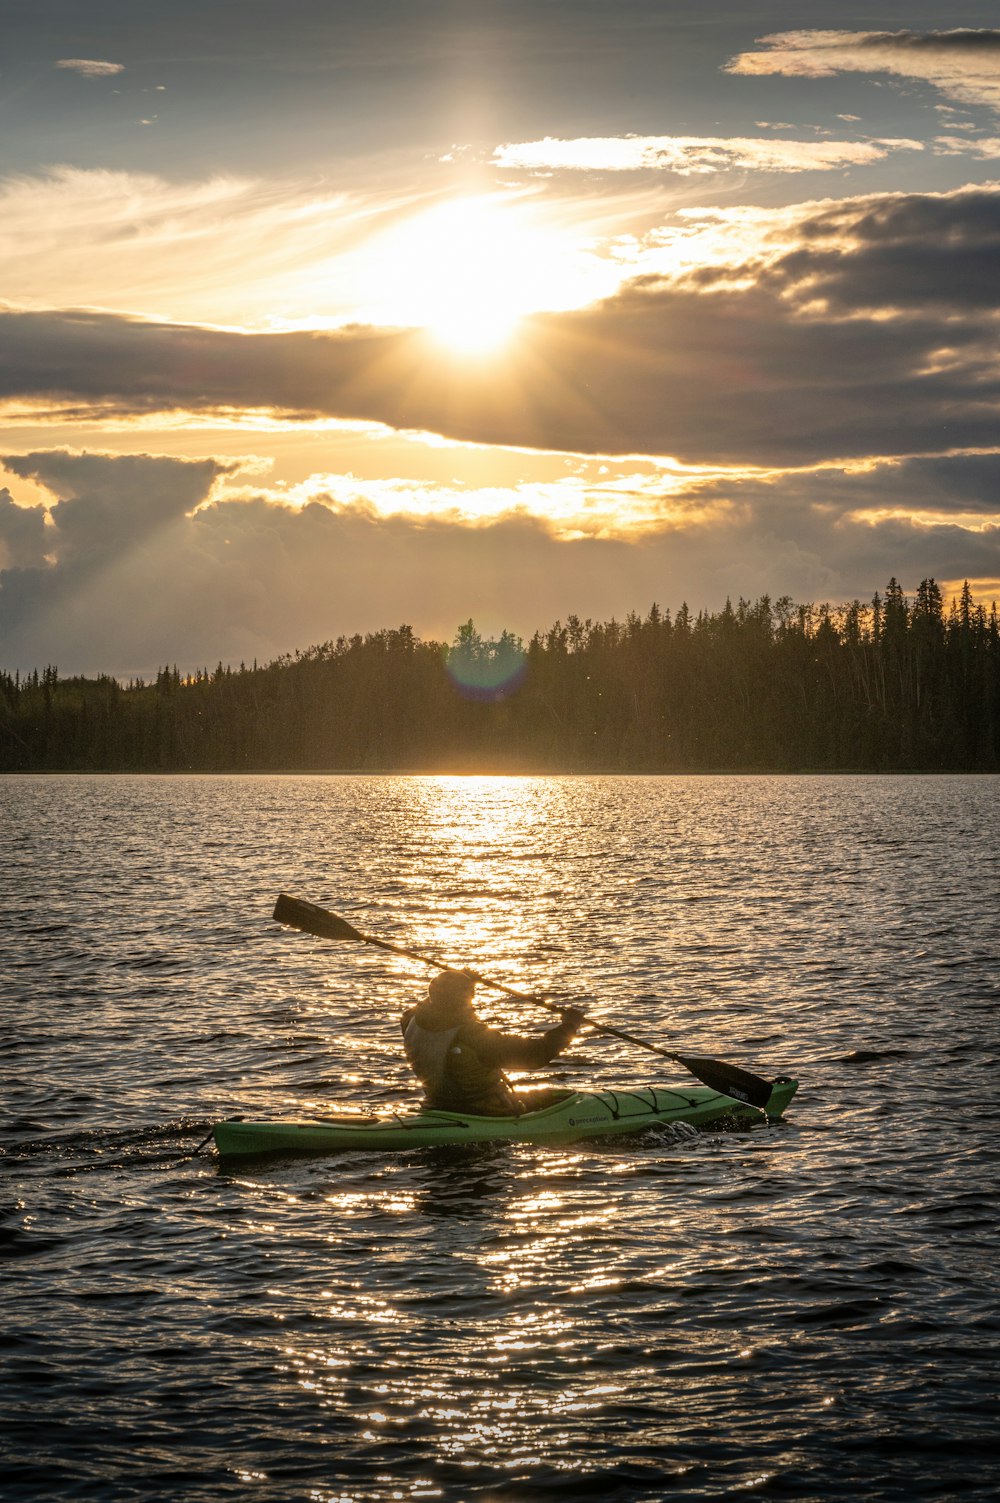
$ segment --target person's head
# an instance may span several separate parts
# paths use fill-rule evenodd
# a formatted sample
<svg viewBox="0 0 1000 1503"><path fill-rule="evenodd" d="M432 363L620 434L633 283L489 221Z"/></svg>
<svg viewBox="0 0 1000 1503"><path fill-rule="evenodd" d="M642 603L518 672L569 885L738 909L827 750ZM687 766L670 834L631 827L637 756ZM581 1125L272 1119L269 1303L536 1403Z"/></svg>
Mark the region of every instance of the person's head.
<svg viewBox="0 0 1000 1503"><path fill-rule="evenodd" d="M475 989L475 982L467 972L458 970L447 970L433 977L429 984L428 993L430 1001L457 1011L463 1011L471 1007Z"/></svg>

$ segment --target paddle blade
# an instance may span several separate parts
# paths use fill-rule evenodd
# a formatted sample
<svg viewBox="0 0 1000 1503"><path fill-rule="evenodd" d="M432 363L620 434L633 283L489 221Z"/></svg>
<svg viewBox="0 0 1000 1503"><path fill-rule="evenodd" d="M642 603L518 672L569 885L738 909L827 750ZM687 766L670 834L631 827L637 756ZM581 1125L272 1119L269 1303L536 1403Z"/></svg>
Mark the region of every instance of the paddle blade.
<svg viewBox="0 0 1000 1503"><path fill-rule="evenodd" d="M697 1078L707 1085L723 1094L761 1109L765 1109L772 1093L772 1083L734 1065L708 1057L675 1055L676 1059Z"/></svg>
<svg viewBox="0 0 1000 1503"><path fill-rule="evenodd" d="M273 913L275 921L321 938L340 941L365 942L365 936L343 919L323 908L282 893L277 899Z"/></svg>

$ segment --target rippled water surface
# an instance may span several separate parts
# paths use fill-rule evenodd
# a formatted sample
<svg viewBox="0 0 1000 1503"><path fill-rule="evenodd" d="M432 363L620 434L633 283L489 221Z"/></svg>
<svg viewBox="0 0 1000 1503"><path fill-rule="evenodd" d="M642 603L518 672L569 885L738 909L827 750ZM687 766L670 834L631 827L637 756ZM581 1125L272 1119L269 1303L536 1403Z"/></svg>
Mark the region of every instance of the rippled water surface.
<svg viewBox="0 0 1000 1503"><path fill-rule="evenodd" d="M996 1020L1000 983L1000 789L990 778L620 778L32 777L0 780L0 895L5 931L2 1003L0 1494L5 1499L456 1500L997 1497L1000 1120ZM427 982L423 969L368 947L332 945L275 927L268 916L280 889L313 899L396 944L436 949L513 984L587 996L602 1017L660 1044L800 1077L800 1091L784 1123L740 1132L675 1131L563 1149L514 1146L262 1161L228 1172L198 1142L220 1116L321 1114L338 1105L398 1105L416 1098L401 1055L397 1013ZM629 1045L585 1037L546 1078L578 1085L671 1084L676 1068ZM483 999L490 1018L533 1032L547 1017Z"/></svg>

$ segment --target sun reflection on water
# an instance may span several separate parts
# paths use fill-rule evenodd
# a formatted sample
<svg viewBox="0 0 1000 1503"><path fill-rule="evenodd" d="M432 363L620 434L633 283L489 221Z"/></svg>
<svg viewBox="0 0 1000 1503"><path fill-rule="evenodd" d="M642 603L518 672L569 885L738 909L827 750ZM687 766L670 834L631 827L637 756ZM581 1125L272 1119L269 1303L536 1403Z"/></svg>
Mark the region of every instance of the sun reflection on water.
<svg viewBox="0 0 1000 1503"><path fill-rule="evenodd" d="M530 989L547 983L550 957L564 927L550 911L540 915L530 895L551 891L559 881L558 856L566 814L565 793L553 780L529 777L444 775L414 779L407 793L418 809L412 824L400 833L398 889L382 900L383 919L397 922L413 948L440 954L456 965L470 964L514 986ZM480 997L489 1006L488 991Z"/></svg>

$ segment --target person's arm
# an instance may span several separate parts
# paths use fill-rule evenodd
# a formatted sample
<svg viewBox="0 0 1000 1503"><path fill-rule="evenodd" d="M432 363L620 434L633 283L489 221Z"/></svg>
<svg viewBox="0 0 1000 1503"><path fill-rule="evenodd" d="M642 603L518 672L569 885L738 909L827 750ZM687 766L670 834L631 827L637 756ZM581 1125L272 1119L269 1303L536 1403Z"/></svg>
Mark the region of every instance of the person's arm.
<svg viewBox="0 0 1000 1503"><path fill-rule="evenodd" d="M585 1015L577 1009L565 1008L561 1022L540 1036L523 1036L503 1033L482 1023L473 1023L463 1027L455 1042L471 1049L485 1066L503 1069L527 1069L540 1067L548 1063L568 1045L584 1023Z"/></svg>

